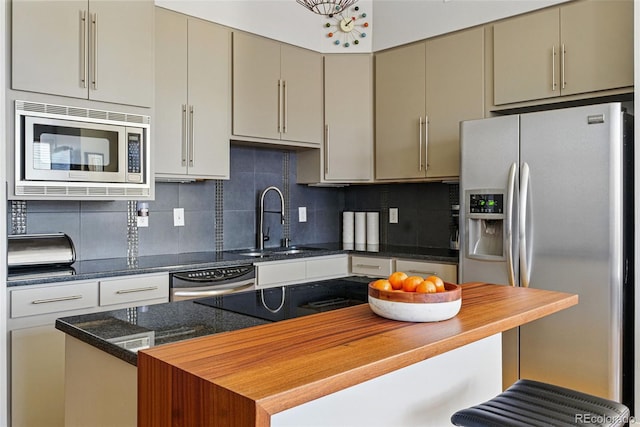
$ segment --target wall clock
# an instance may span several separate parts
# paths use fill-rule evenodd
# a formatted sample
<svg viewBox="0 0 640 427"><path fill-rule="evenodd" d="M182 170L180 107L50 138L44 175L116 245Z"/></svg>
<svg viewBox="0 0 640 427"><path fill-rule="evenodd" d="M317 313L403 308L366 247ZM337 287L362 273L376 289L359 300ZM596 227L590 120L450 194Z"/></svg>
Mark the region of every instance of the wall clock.
<svg viewBox="0 0 640 427"><path fill-rule="evenodd" d="M367 14L362 11L358 5L344 10L338 11L328 16L329 21L325 23L325 28L330 29L326 36L337 46L342 46L346 48L360 43L360 39L367 36L366 30L369 28L369 24L366 20Z"/></svg>

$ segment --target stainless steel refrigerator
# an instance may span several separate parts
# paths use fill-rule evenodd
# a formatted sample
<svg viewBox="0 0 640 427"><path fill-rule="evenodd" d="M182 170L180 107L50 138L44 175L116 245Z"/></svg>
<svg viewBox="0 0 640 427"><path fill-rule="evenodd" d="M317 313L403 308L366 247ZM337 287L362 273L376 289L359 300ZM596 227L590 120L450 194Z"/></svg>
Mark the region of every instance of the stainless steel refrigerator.
<svg viewBox="0 0 640 427"><path fill-rule="evenodd" d="M608 103L461 122L460 237L460 282L477 281L562 291L579 295L579 305L503 334L504 386L509 385L518 378L529 378L556 384L627 403L632 406L633 385L633 154L632 117L624 113L620 103Z"/></svg>

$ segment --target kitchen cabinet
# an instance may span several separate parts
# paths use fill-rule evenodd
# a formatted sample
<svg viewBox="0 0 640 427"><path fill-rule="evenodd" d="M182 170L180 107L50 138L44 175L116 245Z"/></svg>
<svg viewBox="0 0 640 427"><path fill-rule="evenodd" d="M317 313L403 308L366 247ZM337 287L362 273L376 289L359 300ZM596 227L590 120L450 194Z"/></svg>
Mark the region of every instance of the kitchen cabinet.
<svg viewBox="0 0 640 427"><path fill-rule="evenodd" d="M90 0L52 1L23 0L12 2L12 89L146 107L151 107L153 96L153 57L154 53L153 34L153 14L154 2L150 0L123 2Z"/></svg>
<svg viewBox="0 0 640 427"><path fill-rule="evenodd" d="M348 275L348 255L331 255L327 256L304 258L292 260L265 262L256 263L256 284L257 288L262 288L288 285L320 280L344 277Z"/></svg>
<svg viewBox="0 0 640 427"><path fill-rule="evenodd" d="M633 0L614 1L582 0L505 20L494 25L494 104L498 105L626 88L628 92L633 92Z"/></svg>
<svg viewBox="0 0 640 427"><path fill-rule="evenodd" d="M269 39L240 32L233 32L233 121L232 132L235 139L259 138L263 142L279 144L297 143L303 146L320 146L323 137L322 112L323 81L322 76L322 55L318 53L274 41Z"/></svg>
<svg viewBox="0 0 640 427"><path fill-rule="evenodd" d="M439 180L459 177L459 121L484 118L484 28L473 28L386 51L376 54L376 109L375 176L377 180Z"/></svg>
<svg viewBox="0 0 640 427"><path fill-rule="evenodd" d="M411 260L401 259L397 259L395 263L395 267L394 271L402 271L409 275L417 275L425 278L431 275L435 275L441 278L443 281L451 283L458 283L457 274L457 265L433 262Z"/></svg>
<svg viewBox="0 0 640 427"><path fill-rule="evenodd" d="M65 334L55 329L55 318L120 308L169 302L169 284L168 273L154 273L92 280L64 282L49 284L8 287L8 298L10 309L7 327L10 339L10 408L11 426L39 426L56 427L65 425L64 407L65 367Z"/></svg>
<svg viewBox="0 0 640 427"><path fill-rule="evenodd" d="M154 137L155 147L155 177L162 179L220 179L229 177L230 157L230 139L231 31L225 27L160 8L156 8L156 68Z"/></svg>
<svg viewBox="0 0 640 427"><path fill-rule="evenodd" d="M350 269L352 274L374 277L388 277L393 272L394 264L392 258L351 255L350 262L351 266Z"/></svg>
<svg viewBox="0 0 640 427"><path fill-rule="evenodd" d="M300 151L297 156L297 183L346 183L373 180L373 57L367 54L336 54L324 56L324 112L325 122L324 142L320 149Z"/></svg>

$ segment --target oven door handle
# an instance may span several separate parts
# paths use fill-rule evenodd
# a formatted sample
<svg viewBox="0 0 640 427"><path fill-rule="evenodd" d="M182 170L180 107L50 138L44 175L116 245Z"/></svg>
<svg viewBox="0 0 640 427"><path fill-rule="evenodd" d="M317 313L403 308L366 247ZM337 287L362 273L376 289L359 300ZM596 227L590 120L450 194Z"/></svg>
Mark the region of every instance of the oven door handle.
<svg viewBox="0 0 640 427"><path fill-rule="evenodd" d="M174 288L173 292L173 296L180 297L185 297L194 298L214 296L223 295L250 289L254 287L254 283L250 282L236 287L232 287L219 289L213 289L200 291L186 290L178 290Z"/></svg>

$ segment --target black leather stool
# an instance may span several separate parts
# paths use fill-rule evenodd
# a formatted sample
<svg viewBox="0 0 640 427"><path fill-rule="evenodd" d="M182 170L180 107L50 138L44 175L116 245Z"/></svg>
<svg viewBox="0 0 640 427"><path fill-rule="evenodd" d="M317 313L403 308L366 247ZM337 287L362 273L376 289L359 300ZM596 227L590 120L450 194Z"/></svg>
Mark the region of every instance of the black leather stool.
<svg viewBox="0 0 640 427"><path fill-rule="evenodd" d="M451 418L451 422L457 426L474 427L492 427L551 426L555 427L583 425L622 426L629 421L630 411L625 405L616 402L579 392L573 390L531 380L521 379L493 399L479 405L456 412Z"/></svg>

